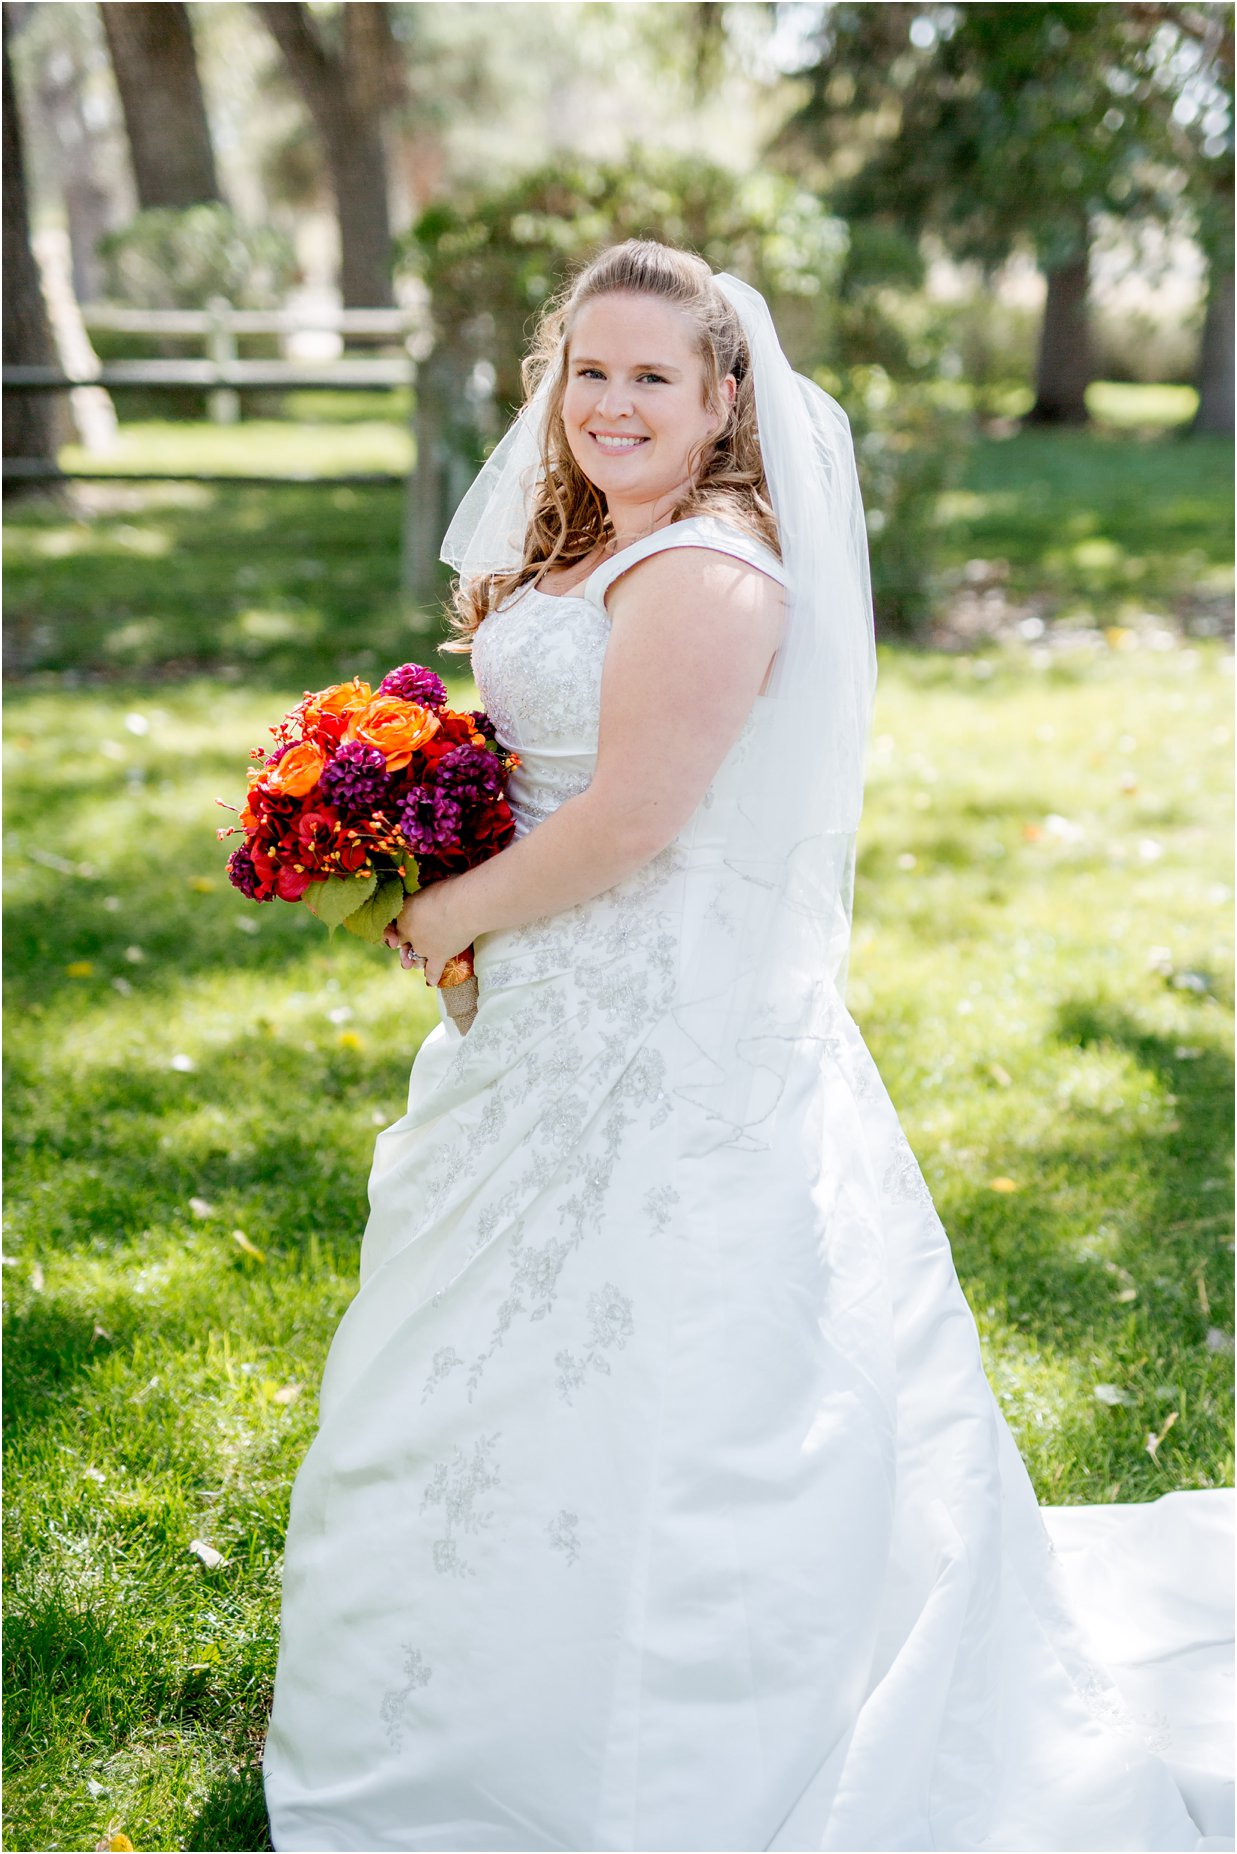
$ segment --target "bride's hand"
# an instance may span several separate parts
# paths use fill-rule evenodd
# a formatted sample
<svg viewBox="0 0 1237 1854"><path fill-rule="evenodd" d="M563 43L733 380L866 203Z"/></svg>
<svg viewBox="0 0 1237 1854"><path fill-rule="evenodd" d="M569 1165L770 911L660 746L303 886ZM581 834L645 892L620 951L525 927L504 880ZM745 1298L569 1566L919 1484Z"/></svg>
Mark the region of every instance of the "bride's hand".
<svg viewBox="0 0 1237 1854"><path fill-rule="evenodd" d="M406 898L399 914L384 932L384 941L390 948L400 950L401 962L406 970L423 969L426 985L437 986L448 960L463 951L471 941L471 933L459 922L457 909L453 904L451 892L455 885L455 878L446 878L429 885ZM413 952L426 960L423 968L410 957Z"/></svg>

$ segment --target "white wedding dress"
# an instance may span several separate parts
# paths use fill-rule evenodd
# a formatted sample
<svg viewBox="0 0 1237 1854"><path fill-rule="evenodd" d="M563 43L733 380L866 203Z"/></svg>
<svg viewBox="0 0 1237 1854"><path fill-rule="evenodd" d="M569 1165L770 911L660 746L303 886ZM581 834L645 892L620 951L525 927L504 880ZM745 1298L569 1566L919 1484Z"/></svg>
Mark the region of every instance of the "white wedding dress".
<svg viewBox="0 0 1237 1854"><path fill-rule="evenodd" d="M761 697L691 821L653 861L591 902L476 942L479 1012L465 1036L444 1016L415 1055L406 1114L377 1137L358 1292L332 1342L321 1394L320 1428L295 1480L285 1560L281 1647L263 1770L275 1848L283 1850L1188 1849L1231 1846L1232 1490L1172 1494L1145 1506L1041 1510L988 1382L945 1232L870 1055L840 1000L826 1045L805 1044L765 1151L719 1147L682 1082L695 1059L674 1012L728 925L731 873L715 852L773 709ZM595 763L608 584L662 545L714 546L780 578L776 558L714 518L679 523L626 550L570 596L525 589L481 624L472 661L484 708L521 760L509 793L521 834L588 785Z"/></svg>

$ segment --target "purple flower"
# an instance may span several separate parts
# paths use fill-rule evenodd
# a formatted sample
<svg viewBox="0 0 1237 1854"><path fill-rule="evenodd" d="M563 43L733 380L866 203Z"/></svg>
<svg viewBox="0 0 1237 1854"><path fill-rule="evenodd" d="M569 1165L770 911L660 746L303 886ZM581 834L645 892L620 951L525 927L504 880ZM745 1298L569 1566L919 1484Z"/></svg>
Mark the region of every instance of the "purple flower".
<svg viewBox="0 0 1237 1854"><path fill-rule="evenodd" d="M354 816L371 813L390 797L390 785L384 756L380 749L355 741L341 745L320 776L319 788L325 798L343 814Z"/></svg>
<svg viewBox="0 0 1237 1854"><path fill-rule="evenodd" d="M290 740L276 747L263 763L265 768L276 765L291 748L300 743Z"/></svg>
<svg viewBox="0 0 1237 1854"><path fill-rule="evenodd" d="M461 807L453 795L435 786L413 785L408 791L398 817L398 828L416 855L420 856L450 845L457 839L462 817Z"/></svg>
<svg viewBox="0 0 1237 1854"><path fill-rule="evenodd" d="M445 708L447 698L445 685L433 671L410 662L390 672L383 679L379 687L379 693L435 709Z"/></svg>
<svg viewBox="0 0 1237 1854"><path fill-rule="evenodd" d="M435 770L437 780L459 803L476 803L499 796L502 786L502 773L497 757L485 749L463 742L438 759Z"/></svg>
<svg viewBox="0 0 1237 1854"><path fill-rule="evenodd" d="M257 900L272 900L272 895L261 896L257 894L259 879L248 847L242 844L232 851L227 860L227 873L230 881L246 897Z"/></svg>

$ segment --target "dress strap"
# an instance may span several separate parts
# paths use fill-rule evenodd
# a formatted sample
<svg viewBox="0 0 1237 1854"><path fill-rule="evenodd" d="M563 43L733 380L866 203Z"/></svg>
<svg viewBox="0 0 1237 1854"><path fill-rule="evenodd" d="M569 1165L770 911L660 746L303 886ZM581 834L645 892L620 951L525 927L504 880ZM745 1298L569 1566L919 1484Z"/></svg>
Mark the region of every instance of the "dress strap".
<svg viewBox="0 0 1237 1854"><path fill-rule="evenodd" d="M673 523L633 543L601 564L580 588L581 596L604 613L606 595L611 585L629 569L655 553L683 546L706 548L732 555L754 566L785 587L787 581L783 565L772 550L732 523L716 516L698 516Z"/></svg>

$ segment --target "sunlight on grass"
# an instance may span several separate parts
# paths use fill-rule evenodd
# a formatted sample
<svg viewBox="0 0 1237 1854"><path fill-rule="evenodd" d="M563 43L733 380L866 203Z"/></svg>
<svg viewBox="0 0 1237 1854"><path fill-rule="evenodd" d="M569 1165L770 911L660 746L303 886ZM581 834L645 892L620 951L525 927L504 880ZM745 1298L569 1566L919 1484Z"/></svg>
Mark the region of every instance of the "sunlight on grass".
<svg viewBox="0 0 1237 1854"><path fill-rule="evenodd" d="M405 424L373 415L346 421L305 419L296 423L280 419L248 419L235 426L214 425L203 421L135 421L122 424L116 449L100 459L71 444L63 447L59 459L62 469L104 469L121 473L143 469L201 471L208 473L332 475L371 472L407 473L412 461L411 433Z"/></svg>
<svg viewBox="0 0 1237 1854"><path fill-rule="evenodd" d="M1125 382L1097 381L1090 384L1086 390L1086 404L1091 417L1105 424L1118 427L1167 427L1186 424L1194 417L1198 402L1197 392L1192 386Z"/></svg>

